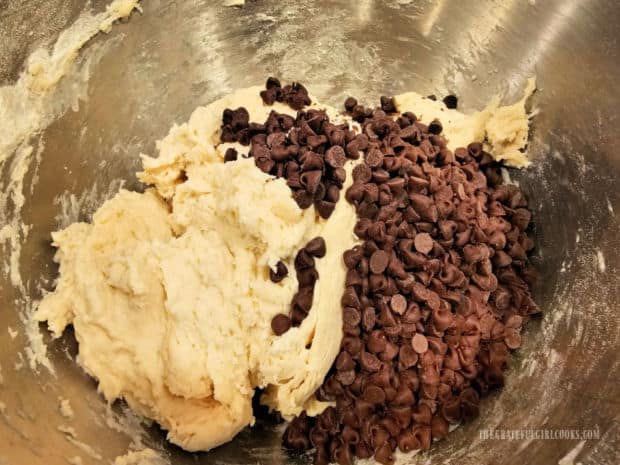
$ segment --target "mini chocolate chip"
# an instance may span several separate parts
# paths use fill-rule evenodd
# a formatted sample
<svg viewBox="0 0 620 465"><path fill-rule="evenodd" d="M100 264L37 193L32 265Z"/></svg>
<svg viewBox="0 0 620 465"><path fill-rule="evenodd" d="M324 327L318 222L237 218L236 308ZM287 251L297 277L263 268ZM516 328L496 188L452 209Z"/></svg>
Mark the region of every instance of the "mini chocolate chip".
<svg viewBox="0 0 620 465"><path fill-rule="evenodd" d="M356 374L354 370L350 370L346 371L338 371L336 375L336 379L344 386L348 386L352 384L355 380Z"/></svg>
<svg viewBox="0 0 620 465"><path fill-rule="evenodd" d="M320 200L315 203L315 207L321 218L325 219L329 218L335 209L335 203L330 201Z"/></svg>
<svg viewBox="0 0 620 465"><path fill-rule="evenodd" d="M394 312L400 315L404 314L407 309L407 303L406 298L400 294L396 294L391 297L390 302L391 307Z"/></svg>
<svg viewBox="0 0 620 465"><path fill-rule="evenodd" d="M420 442L418 438L414 434L411 430L405 428L399 435L397 439L398 446L401 451L406 453L420 448Z"/></svg>
<svg viewBox="0 0 620 465"><path fill-rule="evenodd" d="M328 141L327 137L323 135L315 135L307 137L306 143L312 150L316 150L322 145L327 143Z"/></svg>
<svg viewBox="0 0 620 465"><path fill-rule="evenodd" d="M343 311L343 322L350 326L358 326L361 321L361 316L360 311L355 308L349 307L345 307Z"/></svg>
<svg viewBox="0 0 620 465"><path fill-rule="evenodd" d="M346 371L355 369L355 363L349 353L343 350L338 356L335 362L335 365L338 371Z"/></svg>
<svg viewBox="0 0 620 465"><path fill-rule="evenodd" d="M234 110L230 109L225 109L223 113L222 121L224 125L229 125L235 132L248 127L249 121L249 114L246 108L240 107Z"/></svg>
<svg viewBox="0 0 620 465"><path fill-rule="evenodd" d="M372 223L372 221L368 218L360 218L354 227L354 231L355 235L359 237L360 239L364 239L367 238L367 233L369 228Z"/></svg>
<svg viewBox="0 0 620 465"><path fill-rule="evenodd" d="M341 432L341 436L344 441L349 444L353 444L354 445L358 443L360 439L359 433L353 428L351 426L345 425ZM349 458L343 461L337 461L340 463L351 463L351 459Z"/></svg>
<svg viewBox="0 0 620 465"><path fill-rule="evenodd" d="M411 341L411 345L415 352L419 354L425 353L428 349L428 341L424 335L417 332L413 337Z"/></svg>
<svg viewBox="0 0 620 465"><path fill-rule="evenodd" d="M504 332L504 341L507 347L511 349L517 349L521 344L521 337L518 329L514 328L507 328Z"/></svg>
<svg viewBox="0 0 620 465"><path fill-rule="evenodd" d="M288 426L283 437L283 442L286 447L298 450L304 450L310 448L310 442L308 436L311 426L309 419L305 411L303 411L298 417L294 418Z"/></svg>
<svg viewBox="0 0 620 465"><path fill-rule="evenodd" d="M393 454L395 446L390 441L385 441L375 449L375 457L376 461L384 465L389 465L394 462L394 458Z"/></svg>
<svg viewBox="0 0 620 465"><path fill-rule="evenodd" d="M358 182L350 186L345 193L345 197L349 203L358 203L364 198L365 192L364 184Z"/></svg>
<svg viewBox="0 0 620 465"><path fill-rule="evenodd" d="M345 100L344 105L346 111L350 112L354 111L353 110L358 104L357 100L353 97L349 97Z"/></svg>
<svg viewBox="0 0 620 465"><path fill-rule="evenodd" d="M376 316L374 307L367 307L363 309L362 318L362 326L366 331L370 331L374 327L376 320Z"/></svg>
<svg viewBox="0 0 620 465"><path fill-rule="evenodd" d="M296 327L300 326L303 321L306 317L308 312L303 310L303 309L296 305L294 305L291 314L291 318L292 324L295 328Z"/></svg>
<svg viewBox="0 0 620 465"><path fill-rule="evenodd" d="M483 148L482 143L478 142L471 142L467 147L468 154L475 158L481 155Z"/></svg>
<svg viewBox="0 0 620 465"><path fill-rule="evenodd" d="M259 94L266 105L272 105L277 101L278 95L277 89L273 88L265 90L262 90Z"/></svg>
<svg viewBox="0 0 620 465"><path fill-rule="evenodd" d="M399 362L401 366L405 369L412 367L417 363L418 359L418 355L410 345L402 345L399 350Z"/></svg>
<svg viewBox="0 0 620 465"><path fill-rule="evenodd" d="M523 317L519 315L515 314L509 315L505 322L505 326L508 328L513 328L517 329L521 327L523 322Z"/></svg>
<svg viewBox="0 0 620 465"><path fill-rule="evenodd" d="M427 233L420 233L415 236L414 240L414 244L417 251L426 255L433 249L434 242L431 236Z"/></svg>
<svg viewBox="0 0 620 465"><path fill-rule="evenodd" d="M360 123L361 123L365 120L367 116L367 112L365 108L361 105L357 104L359 105L356 105L350 110L352 114L352 118L356 121Z"/></svg>
<svg viewBox="0 0 620 465"><path fill-rule="evenodd" d="M309 268L313 268L315 265L314 259L308 251L303 249L298 252L294 261L294 266L297 271Z"/></svg>
<svg viewBox="0 0 620 465"><path fill-rule="evenodd" d="M274 316L271 322L271 327L274 333L278 336L282 335L289 330L292 324L291 320L288 315L281 314L277 314L279 315Z"/></svg>
<svg viewBox="0 0 620 465"><path fill-rule="evenodd" d="M312 306L313 296L313 289L310 287L304 287L299 289L297 293L293 296L293 304L305 312L309 312Z"/></svg>
<svg viewBox="0 0 620 465"><path fill-rule="evenodd" d="M405 406L410 407L415 401L414 395L413 393L418 390L417 383L417 377L415 383L403 382L401 379L400 385L397 391L397 394L393 401L393 405ZM400 372L402 379L406 381L407 373L412 370L404 370Z"/></svg>
<svg viewBox="0 0 620 465"><path fill-rule="evenodd" d="M390 178L390 173L387 171L383 169L377 169L372 172L372 178L375 182L379 183L383 183L388 181Z"/></svg>
<svg viewBox="0 0 620 465"><path fill-rule="evenodd" d="M229 147L226 151L224 157L224 162L229 162L237 160L238 156L238 153L236 149L232 147Z"/></svg>
<svg viewBox="0 0 620 465"><path fill-rule="evenodd" d="M386 184L391 192L395 194L400 192L404 189L405 185L405 179L401 177L397 177L391 179L386 182Z"/></svg>
<svg viewBox="0 0 620 465"><path fill-rule="evenodd" d="M344 263L347 268L351 269L356 267L363 256L363 249L359 246L355 246L355 247L344 252L343 257Z"/></svg>
<svg viewBox="0 0 620 465"><path fill-rule="evenodd" d="M441 308L439 309L433 310L433 324L438 331L444 331L449 328L452 324L453 318L452 313L449 309L445 308Z"/></svg>
<svg viewBox="0 0 620 465"><path fill-rule="evenodd" d="M516 225L523 232L528 226L531 219L531 215L530 211L524 208L517 208L512 215L511 220L512 224Z"/></svg>
<svg viewBox="0 0 620 465"><path fill-rule="evenodd" d="M318 186L316 191L313 196L314 201L323 200L326 194L326 188L325 183L321 182Z"/></svg>
<svg viewBox="0 0 620 465"><path fill-rule="evenodd" d="M344 147L346 144L346 140L345 131L341 129L335 129L329 132L328 133L326 129L326 132L329 141L332 146L337 146Z"/></svg>
<svg viewBox="0 0 620 465"><path fill-rule="evenodd" d="M314 268L305 268L307 269L296 270L297 277L298 283L300 287L312 287L318 279L318 271Z"/></svg>
<svg viewBox="0 0 620 465"><path fill-rule="evenodd" d="M365 201L374 203L378 201L379 199L379 189L377 185L372 183L368 183L363 185L364 199Z"/></svg>
<svg viewBox="0 0 620 465"><path fill-rule="evenodd" d="M344 165L346 160L346 156L345 152L343 148L337 145L331 147L326 151L325 156L325 160L327 164L333 168L342 168Z"/></svg>
<svg viewBox="0 0 620 465"><path fill-rule="evenodd" d="M314 195L317 191L323 173L319 170L315 170L313 171L307 171L301 174L300 179L301 185L305 188L307 192Z"/></svg>
<svg viewBox="0 0 620 465"><path fill-rule="evenodd" d="M381 150L377 148L373 148L366 153L365 157L365 161L368 166L372 168L378 168L383 164L384 156Z"/></svg>
<svg viewBox="0 0 620 465"><path fill-rule="evenodd" d="M352 286L360 286L364 283L362 277L359 272L355 269L348 269L347 272L346 277L345 284L347 287Z"/></svg>
<svg viewBox="0 0 620 465"><path fill-rule="evenodd" d="M288 269L282 261L278 261L276 265L276 270L269 269L269 275L272 282L277 283L282 281L288 274Z"/></svg>
<svg viewBox="0 0 620 465"><path fill-rule="evenodd" d="M369 166L365 164L358 164L353 170L353 178L354 182L359 183L368 183L371 179L373 174Z"/></svg>
<svg viewBox="0 0 620 465"><path fill-rule="evenodd" d="M332 179L341 186L345 181L346 179L346 170L343 168L336 168L332 173Z"/></svg>
<svg viewBox="0 0 620 465"><path fill-rule="evenodd" d="M274 77L268 77L267 81L266 82L266 89L276 88L280 88L281 86L280 80Z"/></svg>
<svg viewBox="0 0 620 465"><path fill-rule="evenodd" d="M359 361L362 368L366 371L371 373L375 372L379 370L381 366L381 361L374 355L366 351L362 351L360 355Z"/></svg>
<svg viewBox="0 0 620 465"><path fill-rule="evenodd" d="M325 240L320 236L313 239L306 244L305 249L309 254L317 258L321 258L325 256L326 252L326 247Z"/></svg>
<svg viewBox="0 0 620 465"><path fill-rule="evenodd" d="M359 153L360 150L358 141L354 139L346 144L345 149L348 158L355 160L359 158L360 154Z"/></svg>
<svg viewBox="0 0 620 465"><path fill-rule="evenodd" d="M327 189L327 191L325 195L325 200L329 202L336 203L337 203L340 197L340 189L335 185L330 185Z"/></svg>
<svg viewBox="0 0 620 465"><path fill-rule="evenodd" d="M385 392L379 386L369 385L364 391L363 398L367 401L374 405L381 404L385 401Z"/></svg>
<svg viewBox="0 0 620 465"><path fill-rule="evenodd" d="M293 197L300 209L305 209L309 207L313 204L314 200L313 195L303 189L295 191Z"/></svg>
<svg viewBox="0 0 620 465"><path fill-rule="evenodd" d="M368 137L364 134L357 134L354 139L358 146L359 150L366 150L369 146L369 141Z"/></svg>
<svg viewBox="0 0 620 465"><path fill-rule="evenodd" d="M430 133L437 135L441 133L443 129L442 124L438 121L440 120L435 119L429 124L428 129Z"/></svg>
<svg viewBox="0 0 620 465"><path fill-rule="evenodd" d="M269 151L265 147L257 146L253 146L251 155L254 157L256 166L262 171L266 173L269 173L276 163L271 159Z"/></svg>
<svg viewBox="0 0 620 465"><path fill-rule="evenodd" d="M456 109L458 105L458 99L455 95L451 94L444 97L443 102L448 109Z"/></svg>
<svg viewBox="0 0 620 465"><path fill-rule="evenodd" d="M379 353L384 351L387 345L387 338L385 334L382 330L375 330L370 333L367 341L367 345L368 349L373 353Z"/></svg>
<svg viewBox="0 0 620 465"><path fill-rule="evenodd" d="M376 250L372 255L370 259L370 263L369 263L371 271L376 274L380 274L384 272L389 262L389 255L385 251L381 250Z"/></svg>
<svg viewBox="0 0 620 465"><path fill-rule="evenodd" d="M384 112L389 113L393 113L397 112L397 110L394 98L383 96L381 96L380 99L381 108Z"/></svg>
<svg viewBox="0 0 620 465"><path fill-rule="evenodd" d="M435 223L438 219L438 213L437 208L433 201L433 199L424 195L416 193L410 193L409 198L415 210L420 216L422 219Z"/></svg>
<svg viewBox="0 0 620 465"><path fill-rule="evenodd" d="M350 336L344 336L342 343L342 348L348 352L352 355L357 355L363 348L363 342L358 338Z"/></svg>
<svg viewBox="0 0 620 465"><path fill-rule="evenodd" d="M443 417L439 415L434 415L431 421L431 435L433 438L442 439L448 434L449 430L449 425L447 421Z"/></svg>

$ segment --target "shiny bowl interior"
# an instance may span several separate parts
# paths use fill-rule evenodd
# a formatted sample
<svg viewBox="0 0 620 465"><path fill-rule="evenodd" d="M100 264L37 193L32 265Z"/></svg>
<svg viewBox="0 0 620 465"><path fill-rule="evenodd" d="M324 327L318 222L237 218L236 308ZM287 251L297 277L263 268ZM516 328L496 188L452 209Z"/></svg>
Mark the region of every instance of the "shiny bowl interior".
<svg viewBox="0 0 620 465"><path fill-rule="evenodd" d="M532 102L536 110L528 152L535 163L528 169L509 173L525 190L535 215L537 250L534 259L542 275L535 296L544 313L527 325L523 347L512 359L506 387L483 401L481 415L411 461L468 464L555 464L561 460L604 465L620 463L620 357L619 300L620 224L615 212L620 212L620 119L620 48L619 39L620 9L614 0L549 0L529 1L427 0L248 1L243 7L226 7L220 2L171 2L150 0L127 21L88 42L81 52L92 59L85 98L46 128L34 142L41 155L37 182L27 186L23 220L32 227L22 250L21 268L31 299L52 288L56 273L48 234L69 221L84 220L120 186L140 189L134 174L139 167L138 153L155 153L155 141L165 135L172 123L185 121L193 109L238 88L262 83L268 74L302 82L319 98L338 107L350 93L366 103L375 103L378 97L410 90L442 96L455 92L462 110L480 109L498 91L510 102L520 94L528 77L536 75L539 89ZM228 444L208 453L189 454L165 443L165 435L156 426L143 426L124 414L122 404L108 408L91 381L74 362L78 347L70 333L48 347L57 375L18 366L25 357L23 330L13 339L4 328L21 329L20 312L26 304L6 273L0 273L0 364L2 372L0 399L6 406L0 418L0 464L65 464L67 457L81 455L84 464L106 463L125 453L130 442L147 444L169 455L172 464L281 464L305 461L304 457L291 457L280 449L281 425L266 417ZM16 81L25 59L36 46L54 41L60 30L73 22L86 5L82 0L0 1L0 86ZM487 428L512 430L541 429L597 430L599 440L482 439L479 432ZM94 449L90 455L56 429L65 423L75 428L78 440ZM69 398L76 413L74 420L64 420L58 411L58 397ZM97 0L90 3L95 11L103 9L107 2Z"/></svg>

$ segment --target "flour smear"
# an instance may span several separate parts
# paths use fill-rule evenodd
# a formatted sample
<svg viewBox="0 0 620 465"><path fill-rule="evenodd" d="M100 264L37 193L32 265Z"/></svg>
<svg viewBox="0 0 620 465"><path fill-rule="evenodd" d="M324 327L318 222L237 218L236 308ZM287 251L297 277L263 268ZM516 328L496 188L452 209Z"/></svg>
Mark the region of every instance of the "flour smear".
<svg viewBox="0 0 620 465"><path fill-rule="evenodd" d="M114 0L102 13L94 14L86 9L71 26L62 32L51 47L43 47L33 52L27 60L17 82L0 88L0 192L0 270L7 275L18 296L17 304L28 341L26 352L31 369L35 369L41 364L53 373L53 367L46 355L46 349L37 325L30 318L34 305L29 299L30 290L20 271L21 249L28 236L31 226L23 222L22 213L25 203L25 192L37 178L36 173L41 160L44 145L40 135L43 130L69 110L78 110L79 102L85 99L91 67L101 57L104 46L87 44L91 39L101 33L108 33L117 20L127 17L136 9L141 11L139 0Z"/></svg>

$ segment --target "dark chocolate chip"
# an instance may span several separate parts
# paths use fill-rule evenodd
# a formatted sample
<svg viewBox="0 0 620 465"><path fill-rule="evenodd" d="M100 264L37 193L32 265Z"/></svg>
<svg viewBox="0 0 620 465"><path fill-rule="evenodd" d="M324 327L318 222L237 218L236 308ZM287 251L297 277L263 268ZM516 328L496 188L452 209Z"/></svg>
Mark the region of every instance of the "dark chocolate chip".
<svg viewBox="0 0 620 465"><path fill-rule="evenodd" d="M384 156L381 150L377 148L375 148L368 151L365 156L365 161L368 166L372 168L376 168L380 167L383 163Z"/></svg>
<svg viewBox="0 0 620 465"><path fill-rule="evenodd" d="M352 175L354 182L359 183L368 183L371 179L373 174L369 166L365 164L360 164L354 167Z"/></svg>
<svg viewBox="0 0 620 465"><path fill-rule="evenodd" d="M427 233L420 233L415 236L414 240L414 244L417 251L426 255L433 249L434 242L431 236Z"/></svg>
<svg viewBox="0 0 620 465"><path fill-rule="evenodd" d="M351 112L352 112L354 108L358 105L358 103L356 99L352 97L349 97L345 100L344 105L346 111Z"/></svg>
<svg viewBox="0 0 620 465"><path fill-rule="evenodd" d="M391 307L394 312L400 315L404 314L407 309L407 300L402 294L396 294L391 297L390 302Z"/></svg>
<svg viewBox="0 0 620 465"><path fill-rule="evenodd" d="M430 133L437 135L441 133L443 129L442 124L438 121L440 120L435 119L429 124L428 129Z"/></svg>
<svg viewBox="0 0 620 465"><path fill-rule="evenodd" d="M424 335L417 332L413 337L411 341L411 345L414 351L419 354L425 353L428 349L428 341Z"/></svg>
<svg viewBox="0 0 620 465"><path fill-rule="evenodd" d="M232 147L229 147L226 151L224 157L224 162L227 162L236 161L238 157L238 153L236 149Z"/></svg>
<svg viewBox="0 0 620 465"><path fill-rule="evenodd" d="M312 194L303 189L296 191L293 195L294 199L299 207L302 209L306 209L312 205L314 201L314 198Z"/></svg>
<svg viewBox="0 0 620 465"><path fill-rule="evenodd" d="M278 261L276 265L276 269L275 271L271 269L269 271L269 275L272 282L277 283L283 280L288 274L288 270L286 266L282 261Z"/></svg>
<svg viewBox="0 0 620 465"><path fill-rule="evenodd" d="M451 94L444 97L443 102L448 109L456 109L458 105L458 99L455 95Z"/></svg>
<svg viewBox="0 0 620 465"><path fill-rule="evenodd" d="M372 255L370 259L370 263L369 263L371 271L376 274L380 274L384 272L389 262L389 255L385 251L381 250L376 250Z"/></svg>
<svg viewBox="0 0 620 465"><path fill-rule="evenodd" d="M365 160L354 168L353 183L344 196L355 208L358 218L353 231L363 243L344 253L347 289L342 297L344 338L334 368L317 393L318 399L336 402L333 416L318 415L315 427L301 424L291 436L306 448L315 446L317 463L339 462L348 464L355 458L375 457L379 462L390 462L397 445L402 451L429 448L432 440L446 436L449 424L478 415L479 394L503 384L502 370L506 367L510 349L519 347L522 320L538 310L530 295L527 256L535 244L525 233L532 219L525 198L517 186L504 186L491 157L478 142L452 152L447 148L440 121L434 120L427 126L410 113L391 118L393 100L384 98L381 109L364 108L351 98L344 105L356 121L362 123L362 135L329 121L325 112L313 109L300 112L286 140L279 135L267 139L266 134L287 133L273 117L261 128L256 127L250 135L258 159L257 165L278 176L284 175L302 204L309 204L301 174L310 171L322 172L312 198L317 210L327 201L333 211L345 179L344 158L358 158L361 151ZM297 326L307 314L317 276L314 267L298 269L299 293L307 293L304 300L296 295L291 314L292 324ZM222 138L245 140L251 126L236 131L223 124ZM281 102L292 89L273 86L274 98ZM443 99L447 107L456 107L456 97ZM290 153L277 151L292 144L299 148ZM241 116L238 127L246 124Z"/></svg>
<svg viewBox="0 0 620 465"><path fill-rule="evenodd" d="M282 314L277 314L279 315L274 316L271 322L271 327L274 333L278 336L282 335L289 330L292 324L290 317L286 315Z"/></svg>
<svg viewBox="0 0 620 465"><path fill-rule="evenodd" d="M325 154L325 160L327 164L333 168L342 168L346 160L346 155L342 147L335 145L328 149Z"/></svg>
<svg viewBox="0 0 620 465"><path fill-rule="evenodd" d="M326 244L324 239L320 236L313 239L306 244L305 249L309 254L317 258L321 258L325 256L326 252Z"/></svg>
<svg viewBox="0 0 620 465"><path fill-rule="evenodd" d="M315 207L320 216L325 219L329 218L335 209L335 204L336 203L324 200L321 200L315 203Z"/></svg>
<svg viewBox="0 0 620 465"><path fill-rule="evenodd" d="M387 97L385 96L381 96L380 100L381 108L384 112L389 113L395 113L397 110L394 98Z"/></svg>

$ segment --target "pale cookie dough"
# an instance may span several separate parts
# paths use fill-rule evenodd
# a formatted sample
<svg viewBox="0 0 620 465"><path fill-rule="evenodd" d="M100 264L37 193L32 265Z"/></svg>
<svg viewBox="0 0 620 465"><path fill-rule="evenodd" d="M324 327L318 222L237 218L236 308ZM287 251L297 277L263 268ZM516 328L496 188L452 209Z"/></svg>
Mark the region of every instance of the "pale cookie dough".
<svg viewBox="0 0 620 465"><path fill-rule="evenodd" d="M246 106L252 121L264 121L271 110L292 114L296 112L283 105L265 106L259 96L260 87L240 90L194 112L188 123L173 127L158 145L158 158L142 157L144 170L138 178L155 187L142 194L123 190L94 213L92 224L77 223L52 234L61 274L55 291L44 298L36 313L36 320L46 322L56 338L72 323L79 343L79 364L99 382L99 389L109 402L121 397L139 414L157 421L167 430L169 440L190 451L207 450L227 441L253 421L251 402L256 387L265 388L262 402L289 418L305 410L314 415L329 405L318 401L313 396L336 357L342 337L341 299L346 273L341 254L358 242L353 233L356 217L353 207L342 199L328 220L319 219L312 208L300 210L284 179L275 179L256 168L251 157L223 164L224 151L232 145L243 155L249 149L238 144L219 144L222 110ZM495 102L482 112L467 116L411 92L395 98L400 110L412 110L424 122L440 117L451 149L488 136L492 151L501 145L499 156L510 160L527 130L527 116L522 103L501 109ZM319 276L310 313L301 325L275 337L270 326L273 315L287 312L297 284L293 273L277 285L269 280L268 268L283 259L292 271L295 253L316 235L325 238L328 254L315 262ZM493 129L495 118L514 119L513 134L505 134ZM331 120L354 123L327 107ZM353 162L347 162L348 176L343 191L350 185Z"/></svg>
<svg viewBox="0 0 620 465"><path fill-rule="evenodd" d="M161 455L156 451L150 448L146 448L138 451L131 451L124 455L116 457L112 465L170 465L169 460Z"/></svg>
<svg viewBox="0 0 620 465"><path fill-rule="evenodd" d="M62 416L68 419L72 419L74 416L74 412L69 400L70 399L67 399L59 398L59 411Z"/></svg>
<svg viewBox="0 0 620 465"><path fill-rule="evenodd" d="M536 89L535 78L530 78L527 82L522 99L511 105L505 106L500 106L500 97L496 95L483 110L469 114L465 114L454 109L449 109L441 102L428 99L414 92L409 92L396 96L395 101L400 112L410 111L425 122L429 122L436 118L440 120L450 148L465 147L471 142L477 141L486 142L486 148L496 160L501 161L509 166L520 168L528 166L530 162L524 152L528 137L528 127L530 114L526 108L526 102Z"/></svg>

